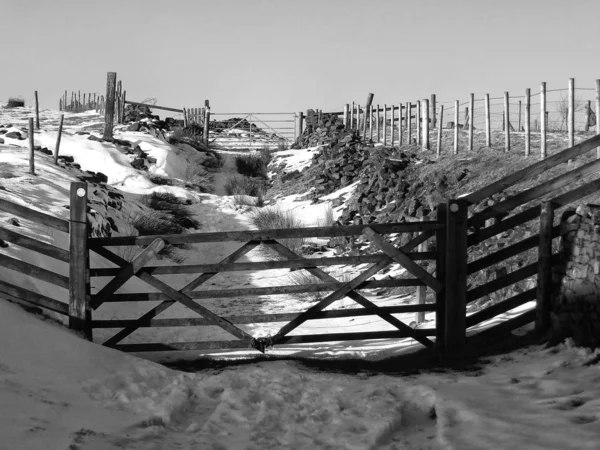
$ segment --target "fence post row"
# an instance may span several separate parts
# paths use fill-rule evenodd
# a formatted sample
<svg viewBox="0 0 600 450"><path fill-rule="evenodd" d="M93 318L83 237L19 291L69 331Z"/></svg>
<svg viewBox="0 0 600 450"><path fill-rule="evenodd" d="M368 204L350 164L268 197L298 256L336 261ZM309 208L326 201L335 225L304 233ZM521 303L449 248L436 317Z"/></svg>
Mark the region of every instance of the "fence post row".
<svg viewBox="0 0 600 450"><path fill-rule="evenodd" d="M70 223L69 234L70 242L69 281L69 328L82 333L85 338L92 341L90 298L89 253L87 244L88 234L87 211L88 186L86 182L72 182L70 193Z"/></svg>
<svg viewBox="0 0 600 450"><path fill-rule="evenodd" d="M445 268L446 272L445 283L445 345L448 352L460 351L464 347L466 340L466 306L467 284L467 202L463 199L449 201L447 207Z"/></svg>

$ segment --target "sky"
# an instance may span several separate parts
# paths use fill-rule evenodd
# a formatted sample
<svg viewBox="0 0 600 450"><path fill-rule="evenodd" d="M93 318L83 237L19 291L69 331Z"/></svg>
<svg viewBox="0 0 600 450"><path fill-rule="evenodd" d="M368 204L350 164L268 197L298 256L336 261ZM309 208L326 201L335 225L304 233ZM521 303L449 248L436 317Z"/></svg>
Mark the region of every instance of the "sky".
<svg viewBox="0 0 600 450"><path fill-rule="evenodd" d="M576 87L593 87L600 76L600 61L598 57L600 3L596 0L505 0L406 1L402 0L218 0L120 0L89 1L73 0L2 0L3 68L0 86L0 102L21 94L30 103L38 90L42 108L56 108L63 90L104 93L107 72L117 72L130 101L156 98L159 105L174 107L201 107L208 98L213 112L297 112L311 108L338 112L346 102L364 103L369 92L375 93L375 105L414 101L436 94L439 102L466 101L472 91L479 99L485 92L500 97L506 91L522 96L526 87L538 93L541 80L547 82L548 89L567 87L569 78L576 78Z"/></svg>

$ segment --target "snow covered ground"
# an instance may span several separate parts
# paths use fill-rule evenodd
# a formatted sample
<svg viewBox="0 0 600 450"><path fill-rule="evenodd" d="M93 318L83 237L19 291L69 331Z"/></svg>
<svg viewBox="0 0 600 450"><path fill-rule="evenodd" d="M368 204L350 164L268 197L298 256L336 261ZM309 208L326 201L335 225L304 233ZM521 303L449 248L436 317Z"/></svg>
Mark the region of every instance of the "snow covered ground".
<svg viewBox="0 0 600 450"><path fill-rule="evenodd" d="M526 449L600 449L599 354L565 344L549 350L536 346L493 358L475 374L453 371L405 376L362 373L355 375L312 369L296 361L265 361L187 374L80 339L59 325L28 313L0 299L0 449L168 449L172 448L243 449L289 448L372 449ZM192 208L203 223L202 232L248 229L248 208L223 195L223 178L234 170L230 158L216 183L217 195L199 194L177 187L152 185L146 174L130 167L128 158L114 144L92 141L75 131L100 129L101 120L92 113L68 114L60 154L73 156L82 169L105 172L111 185L130 195L165 189L193 201ZM76 177L53 165L50 158L36 153L36 176L27 175L27 142L6 138L0 150L1 197L66 219L69 183ZM408 339L277 346L267 353L271 356L290 355L333 359L351 357L378 360L418 348ZM118 130L116 137L133 141L158 161L149 172L182 179L188 166L199 162L196 150L174 148L146 134ZM313 302L291 295L253 299L208 299L202 303L220 315L305 311ZM123 342L229 340L230 336L211 327L141 329ZM288 269L252 273L231 272L218 275L207 288L213 289L290 284ZM298 334L392 329L375 317L311 321L297 329ZM187 253L186 264L217 262L240 246L240 242L194 245ZM2 268L0 278L65 302L67 292L62 289ZM94 311L94 318L137 318L154 303L109 304ZM279 207L296 210L309 226L319 221L325 204L312 205L291 197L278 199ZM66 236L43 225L22 220L17 231L66 248ZM2 252L66 275L67 266L11 245ZM35 134L35 143L55 149L57 111L42 111L42 132ZM25 126L31 109L0 110L0 125ZM302 170L314 150L282 153L291 170ZM388 306L412 302L412 297L389 297L365 293L377 305ZM275 333L283 323L244 326L255 337ZM213 352L212 357L232 359L257 353L252 350ZM194 317L187 308L174 306L159 317ZM149 291L141 281L130 280L119 292ZM161 276L163 280L183 286L192 276ZM94 341L101 342L117 330L95 330ZM264 259L264 250L247 254L241 261ZM92 267L111 267L106 261L94 257ZM355 307L347 298L330 308ZM399 318L409 323L415 314L399 314ZM103 280L94 280L93 291L102 288ZM434 327L431 313L423 327ZM2 226L12 227L6 223L7 214L1 213ZM349 195L351 187L333 195ZM161 361L161 355L147 355ZM185 356L198 358L197 352Z"/></svg>

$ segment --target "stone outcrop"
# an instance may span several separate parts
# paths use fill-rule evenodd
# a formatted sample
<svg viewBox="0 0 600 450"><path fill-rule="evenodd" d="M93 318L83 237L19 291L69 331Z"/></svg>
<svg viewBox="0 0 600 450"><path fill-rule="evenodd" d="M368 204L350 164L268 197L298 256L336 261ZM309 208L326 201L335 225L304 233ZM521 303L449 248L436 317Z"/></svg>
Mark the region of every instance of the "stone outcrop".
<svg viewBox="0 0 600 450"><path fill-rule="evenodd" d="M560 252L562 264L554 268L553 272L554 294L552 301L552 332L555 339L562 339L571 337L577 346L600 347L600 205L582 205L575 209L566 210L562 215L560 227L561 239Z"/></svg>
<svg viewBox="0 0 600 450"><path fill-rule="evenodd" d="M312 147L328 144L337 140L342 132L350 133L344 127L343 120L334 114L323 113L319 116L314 110L308 110L306 116L305 124L302 135L297 138L296 142L292 145L292 149L296 149Z"/></svg>

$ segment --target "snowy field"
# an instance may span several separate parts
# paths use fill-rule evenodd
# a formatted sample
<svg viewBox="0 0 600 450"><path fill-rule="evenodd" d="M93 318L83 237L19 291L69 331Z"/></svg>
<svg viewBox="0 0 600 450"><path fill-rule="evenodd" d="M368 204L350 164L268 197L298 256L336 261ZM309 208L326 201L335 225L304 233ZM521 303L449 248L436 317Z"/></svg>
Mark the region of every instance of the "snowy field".
<svg viewBox="0 0 600 450"><path fill-rule="evenodd" d="M206 448L211 449L315 448L346 449L489 449L517 448L600 449L599 364L586 364L598 355L565 344L555 349L530 348L492 359L476 375L457 372L426 374L404 377L366 373L352 375L311 370L298 362L270 361L190 374L174 371L157 364L83 341L58 325L27 313L0 299L0 334L4 343L0 352L0 412L0 449ZM231 154L215 182L216 194L201 194L172 186L158 186L150 182L146 173L131 168L130 157L113 144L89 140L76 132L100 130L102 120L93 113L67 114L60 154L72 156L82 169L106 173L109 185L120 189L129 200L154 191L168 191L192 202L191 208L203 224L201 232L249 229L248 209L224 194L224 179L235 171ZM28 175L27 141L7 138L0 148L1 198L67 219L69 186L75 175L53 165L51 157L36 153L36 176ZM380 360L420 348L410 339L275 346L267 355ZM190 147L175 148L145 133L117 130L115 137L135 143L157 161L148 172L183 180L188 166L200 163L202 156ZM219 315L300 312L314 304L309 298L287 295L255 298L202 300L203 304ZM122 343L228 340L230 335L214 327L139 329ZM289 268L258 272L226 272L213 278L207 290L292 284ZM393 330L379 318L368 317L308 321L291 334ZM236 250L242 243L194 244L186 253L186 264L215 263ZM106 303L94 312L94 319L137 318L157 303ZM67 290L3 269L0 279L66 302ZM308 226L317 224L325 213L326 203L312 205L293 196L277 199L278 206L296 212ZM22 220L16 231L67 249L67 236L42 224ZM68 266L11 245L1 252L66 275ZM54 150L58 111L42 111L41 132L35 134L35 143ZM285 160L289 171L305 168L316 149L280 152L275 162ZM0 111L0 126L11 124L10 131L25 126L32 110L22 108ZM367 291L365 295L380 307L412 303L413 297L386 296ZM284 322L242 326L253 335L260 338L275 333ZM186 308L177 304L158 317L197 317ZM131 280L118 292L153 292L141 280ZM214 352L211 356L229 360L257 353L250 350ZM192 279L192 275L159 276L178 289ZM99 344L118 330L95 330L94 339ZM265 250L255 250L239 261L265 260ZM328 309L356 308L350 299L333 303ZM99 257L92 259L92 267L113 267ZM349 197L352 186L325 198ZM108 280L94 278L92 288L96 293ZM422 328L435 328L433 314L428 314ZM395 315L406 323L414 321L414 313ZM506 314L505 318L532 307L532 302ZM142 355L155 361L167 360L163 354ZM0 219L8 229L8 214L0 213ZM186 352L185 358L198 359L198 352ZM348 276L349 268L341 267L337 275ZM478 326L485 329L503 316ZM391 266L391 274L399 273L400 267ZM116 223L124 224L126 213ZM170 264L167 259L152 264Z"/></svg>

